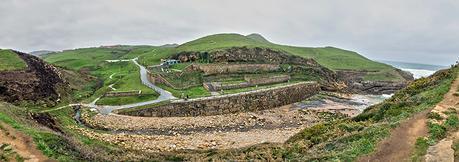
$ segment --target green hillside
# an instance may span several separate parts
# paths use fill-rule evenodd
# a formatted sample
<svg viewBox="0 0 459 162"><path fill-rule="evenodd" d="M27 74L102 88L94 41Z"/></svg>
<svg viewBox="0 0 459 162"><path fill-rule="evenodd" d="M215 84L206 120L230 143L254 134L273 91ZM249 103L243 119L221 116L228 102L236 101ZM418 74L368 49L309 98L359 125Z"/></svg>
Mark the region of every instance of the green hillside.
<svg viewBox="0 0 459 162"><path fill-rule="evenodd" d="M319 47L315 48L307 47L299 47L275 44L270 42L258 34L251 34L247 36L236 34L217 34L204 37L188 42L176 47L133 46L120 46L112 48L88 48L65 51L45 56L45 60L56 65L75 70L79 70L84 67L88 69L96 69L98 64L108 59L134 58L139 56L139 62L144 65L150 66L159 64L161 59L166 58L179 52L188 51L211 51L220 50L233 47L255 47L268 48L307 58L312 58L322 65L333 70L342 70L365 71L366 75L363 79L368 80L391 81L404 81L403 77L398 73L394 67L381 63L370 60L355 52L332 47Z"/></svg>
<svg viewBox="0 0 459 162"><path fill-rule="evenodd" d="M99 47L87 48L83 48L71 50L66 50L62 52L57 52L49 55L43 56L46 61L59 66L70 69L75 70L79 70L83 68L95 69L98 65L102 63L106 60L121 59L129 59L133 58L157 48L153 46L118 46L120 47L107 48Z"/></svg>
<svg viewBox="0 0 459 162"><path fill-rule="evenodd" d="M93 100L108 91L117 91L142 90L142 96L138 97L120 97L102 98L99 103L102 104L102 103L111 105L124 104L156 99L159 95L158 93L142 84L140 80L140 75L138 72L138 67L132 62L120 62L110 63L104 60L129 59L137 57L141 54L149 52L157 48L153 46L116 46L118 47L105 48L101 47L74 49L76 50L68 50L61 52L54 53L49 55L43 56L44 60L52 64L68 69L90 74L97 77L97 81L102 81L103 85L99 85L102 87L91 86L88 91L92 91L92 93L85 93L79 94L74 97L81 98L85 98L88 102ZM112 83L114 90L109 87Z"/></svg>
<svg viewBox="0 0 459 162"><path fill-rule="evenodd" d="M0 71L21 70L27 67L27 65L17 54L10 50L0 50Z"/></svg>
<svg viewBox="0 0 459 162"><path fill-rule="evenodd" d="M312 58L314 59L324 66L334 70L342 70L346 69L353 70L373 70L392 69L392 67L388 65L370 60L354 52L332 47L321 47L315 48L280 45L271 43L258 34L253 34L246 36L238 34L217 34L208 36L192 41L188 42L177 47L177 51L209 51L233 47L240 47L244 46L251 47L264 47L284 51L294 55L296 55L307 58Z"/></svg>
<svg viewBox="0 0 459 162"><path fill-rule="evenodd" d="M257 47L268 48L281 51L306 58L311 58L328 68L334 70L348 70L367 71L368 73L364 79L369 80L378 80L399 81L404 80L402 76L392 66L370 60L355 52L354 52L333 47L319 47L315 48L307 47L299 47L275 44L268 41L259 34L251 34L247 36L236 34L217 34L200 38L183 44L175 48L167 48L147 53L141 56L141 62L146 65L153 65L159 63L160 59L179 52L188 51L212 51L235 47Z"/></svg>

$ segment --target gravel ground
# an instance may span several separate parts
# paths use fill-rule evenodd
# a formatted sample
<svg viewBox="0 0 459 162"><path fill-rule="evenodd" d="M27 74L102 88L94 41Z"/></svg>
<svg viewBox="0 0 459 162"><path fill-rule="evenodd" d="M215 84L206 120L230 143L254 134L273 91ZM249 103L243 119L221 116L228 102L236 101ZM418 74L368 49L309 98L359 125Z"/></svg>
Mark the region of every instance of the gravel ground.
<svg viewBox="0 0 459 162"><path fill-rule="evenodd" d="M288 105L282 107L255 112L248 112L211 116L189 117L140 117L117 115L116 114L104 115L98 114L91 117L84 115L82 119L90 127L113 131L115 133L137 134L158 135L192 134L202 132L245 132L254 129L267 129L290 128L302 127L302 126L317 122L320 119L315 114L308 111L304 111L297 108L293 108L292 105Z"/></svg>
<svg viewBox="0 0 459 162"><path fill-rule="evenodd" d="M164 135L140 135L122 134L100 133L88 129L77 127L71 128L90 138L105 141L112 144L118 145L125 148L153 152L175 151L182 150L196 150L219 149L231 149L245 147L266 142L273 143L282 143L306 127L306 125L295 128L285 128L268 130L266 129L254 129L244 132L223 132L201 133L197 133L189 135L176 135L172 136Z"/></svg>
<svg viewBox="0 0 459 162"><path fill-rule="evenodd" d="M82 118L86 124L92 128L106 130L102 132L90 129L78 127L71 128L91 138L104 141L124 147L124 148L154 152L185 150L229 149L245 147L266 142L273 143L282 143L305 128L321 121L316 113L302 110L291 105L281 107L268 110L253 112L245 112L234 114L194 117L139 117L116 115L115 114L105 115L98 114L91 116L83 113Z"/></svg>

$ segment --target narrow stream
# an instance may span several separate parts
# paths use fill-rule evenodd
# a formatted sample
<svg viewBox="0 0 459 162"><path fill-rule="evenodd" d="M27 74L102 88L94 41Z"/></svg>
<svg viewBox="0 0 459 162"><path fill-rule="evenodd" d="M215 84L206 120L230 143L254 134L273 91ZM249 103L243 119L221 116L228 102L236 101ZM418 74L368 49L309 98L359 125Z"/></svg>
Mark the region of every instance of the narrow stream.
<svg viewBox="0 0 459 162"><path fill-rule="evenodd" d="M73 118L76 120L79 125L80 125L84 124L82 123L80 117L81 119L81 107L79 106L74 106L73 108L75 112L75 114Z"/></svg>

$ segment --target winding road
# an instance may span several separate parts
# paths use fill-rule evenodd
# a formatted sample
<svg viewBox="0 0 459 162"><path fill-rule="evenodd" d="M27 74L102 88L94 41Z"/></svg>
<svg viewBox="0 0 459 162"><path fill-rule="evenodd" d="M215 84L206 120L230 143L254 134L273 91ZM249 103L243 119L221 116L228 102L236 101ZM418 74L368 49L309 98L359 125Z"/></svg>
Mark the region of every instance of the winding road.
<svg viewBox="0 0 459 162"><path fill-rule="evenodd" d="M133 59L127 60L107 60L107 62L131 61L139 67L140 71L140 76L142 84L154 90L160 94L160 95L157 99L153 100L136 103L130 104L113 106L103 105L98 105L94 104L100 99L100 97L88 104L79 104L83 106L97 109L101 114L108 114L115 110L129 108L137 107L156 103L168 100L177 99L171 93L155 85L148 80L148 76L146 68L137 62L138 58L138 57Z"/></svg>

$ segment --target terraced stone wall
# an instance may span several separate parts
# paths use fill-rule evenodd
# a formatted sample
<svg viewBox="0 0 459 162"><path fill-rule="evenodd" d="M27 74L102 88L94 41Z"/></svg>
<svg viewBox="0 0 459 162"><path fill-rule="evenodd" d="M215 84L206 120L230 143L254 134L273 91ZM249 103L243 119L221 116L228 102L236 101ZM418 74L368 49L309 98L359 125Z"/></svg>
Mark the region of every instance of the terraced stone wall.
<svg viewBox="0 0 459 162"><path fill-rule="evenodd" d="M193 64L183 71L201 71L206 75L216 75L223 74L244 73L255 73L268 72L272 72L281 70L280 66L277 64L209 64L199 65Z"/></svg>
<svg viewBox="0 0 459 162"><path fill-rule="evenodd" d="M168 104L144 109L128 111L120 111L119 114L135 116L152 117L173 117L196 116L206 116L242 112L262 110L273 108L286 105L304 100L320 91L320 86L315 82L302 82L289 85L254 91L220 96L216 96L196 99L192 99L187 101L181 100L172 102Z"/></svg>

